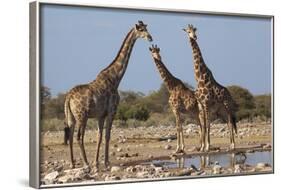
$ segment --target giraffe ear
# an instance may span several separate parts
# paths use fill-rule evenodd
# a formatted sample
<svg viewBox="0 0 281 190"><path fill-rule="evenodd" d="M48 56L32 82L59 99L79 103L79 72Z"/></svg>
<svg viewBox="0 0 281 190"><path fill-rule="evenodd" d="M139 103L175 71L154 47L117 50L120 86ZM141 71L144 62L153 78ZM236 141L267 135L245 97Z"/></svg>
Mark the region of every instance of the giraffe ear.
<svg viewBox="0 0 281 190"><path fill-rule="evenodd" d="M152 51L152 49L153 48L149 47L149 50Z"/></svg>
<svg viewBox="0 0 281 190"><path fill-rule="evenodd" d="M198 31L197 30L197 28L194 28L194 32Z"/></svg>
<svg viewBox="0 0 281 190"><path fill-rule="evenodd" d="M137 24L135 24L135 28L138 30L139 29L139 25Z"/></svg>

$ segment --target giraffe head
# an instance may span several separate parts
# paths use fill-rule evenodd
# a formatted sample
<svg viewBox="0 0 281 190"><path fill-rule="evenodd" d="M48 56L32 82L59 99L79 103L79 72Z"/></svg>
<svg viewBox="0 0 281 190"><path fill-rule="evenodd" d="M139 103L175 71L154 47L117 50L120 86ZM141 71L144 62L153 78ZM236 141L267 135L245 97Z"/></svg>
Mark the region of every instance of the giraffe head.
<svg viewBox="0 0 281 190"><path fill-rule="evenodd" d="M153 44L151 48L150 46L149 49L151 52L153 58L157 60L161 60L160 50L161 49L157 47L157 45L154 46Z"/></svg>
<svg viewBox="0 0 281 190"><path fill-rule="evenodd" d="M194 25L188 24L187 28L182 29L187 33L188 37L192 39L197 40L196 30L198 29L192 26Z"/></svg>
<svg viewBox="0 0 281 190"><path fill-rule="evenodd" d="M138 24L136 24L134 29L135 31L136 37L139 38L143 38L151 42L152 41L152 37L147 30L147 25L142 22L143 21L138 21Z"/></svg>

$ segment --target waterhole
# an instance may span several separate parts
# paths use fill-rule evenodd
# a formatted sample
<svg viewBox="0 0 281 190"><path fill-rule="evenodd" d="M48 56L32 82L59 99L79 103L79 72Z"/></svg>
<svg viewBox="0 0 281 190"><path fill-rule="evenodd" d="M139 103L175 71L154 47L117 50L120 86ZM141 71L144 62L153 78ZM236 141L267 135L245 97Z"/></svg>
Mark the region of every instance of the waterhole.
<svg viewBox="0 0 281 190"><path fill-rule="evenodd" d="M232 167L236 164L258 165L256 164L260 163L266 163L272 165L272 152L270 151L262 151L264 152L243 153L244 152L236 153L222 153L210 154L198 156L186 156L178 157L177 159L163 160L153 160L149 163L153 163L155 165L161 166L169 168L190 167L194 166L198 168L212 166L218 164L222 166L223 167Z"/></svg>

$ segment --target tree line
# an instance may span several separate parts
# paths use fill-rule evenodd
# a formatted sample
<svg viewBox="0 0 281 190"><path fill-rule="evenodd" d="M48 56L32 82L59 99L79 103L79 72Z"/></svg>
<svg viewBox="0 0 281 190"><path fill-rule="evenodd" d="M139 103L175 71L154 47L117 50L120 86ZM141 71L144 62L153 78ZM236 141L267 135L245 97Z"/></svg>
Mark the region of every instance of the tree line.
<svg viewBox="0 0 281 190"><path fill-rule="evenodd" d="M163 83L159 89L150 93L146 95L140 92L128 91L120 91L120 103L116 115L116 120L120 121L122 125L126 125L128 120L141 121L146 121L153 115L164 115L173 118L168 102L169 94L167 89ZM250 91L245 88L238 86L229 86L227 87L238 106L237 117L237 121L245 119L250 121L254 118L258 117L266 121L271 118L271 94L257 95L253 95ZM41 90L41 113L42 119L50 119L55 118L60 119L64 119L64 104L65 94L61 93L54 97L52 96L49 87L42 87ZM186 83L189 88L192 88L192 86Z"/></svg>

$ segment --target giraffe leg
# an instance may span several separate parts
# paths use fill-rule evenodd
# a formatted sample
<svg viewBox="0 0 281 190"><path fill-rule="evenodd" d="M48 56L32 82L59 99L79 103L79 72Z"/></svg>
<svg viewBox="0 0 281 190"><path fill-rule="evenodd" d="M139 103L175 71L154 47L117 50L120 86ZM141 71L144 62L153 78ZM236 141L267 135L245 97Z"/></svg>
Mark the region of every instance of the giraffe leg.
<svg viewBox="0 0 281 190"><path fill-rule="evenodd" d="M234 150L235 148L234 132L235 123L233 123L232 117L232 113L229 107L229 105L227 101L225 101L224 104L225 110L226 108L228 122L228 126L230 133L230 150Z"/></svg>
<svg viewBox="0 0 281 190"><path fill-rule="evenodd" d="M181 125L180 129L181 129L180 133L181 139L181 153L185 154L183 153L185 153L184 150L185 149L184 138L183 129Z"/></svg>
<svg viewBox="0 0 281 190"><path fill-rule="evenodd" d="M234 133L232 124L229 122L228 121L228 126L230 133L230 150L234 150L235 148Z"/></svg>
<svg viewBox="0 0 281 190"><path fill-rule="evenodd" d="M114 116L115 115L111 116L113 115L109 116L108 115L107 119L105 138L105 158L104 163L106 168L108 168L110 164L109 159L109 144L111 133L111 129Z"/></svg>
<svg viewBox="0 0 281 190"><path fill-rule="evenodd" d="M173 153L176 154L181 153L182 149L181 151L181 142L182 142L181 138L182 134L181 136L182 128L180 118L180 114L177 108L175 106L173 109L173 112L176 118L176 122L177 136L177 147L175 152Z"/></svg>
<svg viewBox="0 0 281 190"><path fill-rule="evenodd" d="M203 107L202 108L201 104L199 104L199 121L201 133L200 134L200 144L201 142L200 148L200 152L203 152L205 148L205 136L206 130L205 130L206 128L204 112Z"/></svg>
<svg viewBox="0 0 281 190"><path fill-rule="evenodd" d="M105 118L99 118L98 123L97 141L96 151L95 164L96 169L98 169L99 161L99 157L100 147L102 140L102 135L103 131L104 123Z"/></svg>
<svg viewBox="0 0 281 190"><path fill-rule="evenodd" d="M77 139L81 152L84 165L85 166L89 166L87 159L85 150L84 145L84 138L86 123L86 121L78 121L77 124L78 128L78 132Z"/></svg>
<svg viewBox="0 0 281 190"><path fill-rule="evenodd" d="M71 164L71 168L75 168L75 164L73 154L73 142L74 128L75 125L73 124L70 126L70 130L69 134L70 133L69 137L69 141L70 153Z"/></svg>
<svg viewBox="0 0 281 190"><path fill-rule="evenodd" d="M209 151L210 147L210 124L209 117L210 119L209 114L208 106L206 105L205 104L204 111L205 118L206 134L206 142L205 151Z"/></svg>

